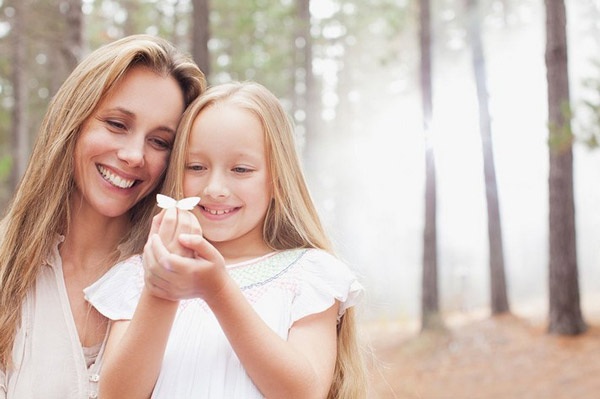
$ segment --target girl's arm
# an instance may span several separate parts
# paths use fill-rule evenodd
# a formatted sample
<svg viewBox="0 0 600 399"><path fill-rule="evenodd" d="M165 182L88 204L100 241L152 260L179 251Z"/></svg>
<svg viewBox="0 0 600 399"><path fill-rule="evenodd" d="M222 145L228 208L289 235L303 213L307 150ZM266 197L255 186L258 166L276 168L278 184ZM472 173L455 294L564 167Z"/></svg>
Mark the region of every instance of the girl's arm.
<svg viewBox="0 0 600 399"><path fill-rule="evenodd" d="M117 321L112 323L104 357L99 386L99 396L104 399L115 398L146 398L150 397L159 374L164 352L170 331L178 306L178 302L166 300L152 295L144 287L138 305L131 321Z"/></svg>
<svg viewBox="0 0 600 399"><path fill-rule="evenodd" d="M336 321L338 307L337 303L325 311L317 314L311 315L297 321L290 330L288 340L284 340L271 329L256 313L237 286L231 285L222 290L220 295L210 299L209 304L246 371L263 395L269 398L325 398L331 386L336 356Z"/></svg>
<svg viewBox="0 0 600 399"><path fill-rule="evenodd" d="M246 371L263 395L269 398L326 398L332 381L336 355L336 323L338 303L323 312L306 317L294 323L289 333L288 340L284 340L267 325L254 310L239 288L226 271L222 257L214 247L200 235L183 235L179 237L183 245L193 250L196 254L196 258L169 257L169 266L175 273L158 272L151 277L153 287L157 289L156 294L168 298L199 297L205 300L217 318L223 330ZM158 252L161 248L157 245L153 249Z"/></svg>
<svg viewBox="0 0 600 399"><path fill-rule="evenodd" d="M152 294L148 286L152 284L146 272L146 283L131 321L113 321L105 352L105 357L99 385L100 395L103 399L116 398L149 398L157 380L172 324L176 314L179 302L162 298ZM168 257L171 251L191 256L190 250L180 246L177 237L180 232L192 232L199 233L200 229L196 218L190 213L169 209L155 217L148 242L144 250L143 260L146 271L158 266L159 260L150 249L153 241L159 242L162 249L160 256ZM168 243L166 248L162 243L161 237ZM157 291L158 287L153 287L151 291Z"/></svg>

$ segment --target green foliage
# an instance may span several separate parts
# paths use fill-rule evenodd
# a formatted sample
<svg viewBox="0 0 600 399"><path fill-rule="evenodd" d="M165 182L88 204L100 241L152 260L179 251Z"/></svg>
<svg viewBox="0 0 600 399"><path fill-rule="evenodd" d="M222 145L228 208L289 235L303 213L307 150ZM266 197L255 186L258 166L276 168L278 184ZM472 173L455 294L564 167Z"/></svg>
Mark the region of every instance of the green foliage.
<svg viewBox="0 0 600 399"><path fill-rule="evenodd" d="M411 36L407 38L403 36L414 34L407 28L412 23L411 19L413 15L409 0L365 0L343 1L336 1L338 6L336 11L328 16L314 22L319 34L316 42L323 45L334 42L341 42L346 46L352 46L359 42L367 43L369 50L368 59L371 64L375 61L377 65L386 65L406 56L406 45L400 43L404 40L411 42L415 39ZM327 32L343 32L338 36L332 36Z"/></svg>
<svg viewBox="0 0 600 399"><path fill-rule="evenodd" d="M561 110L562 122L561 124L551 123L549 125L549 131L548 144L550 148L558 152L569 147L573 144L575 137L572 130L571 123L573 116L570 105L567 101L561 104Z"/></svg>
<svg viewBox="0 0 600 399"><path fill-rule="evenodd" d="M10 100L8 96L10 89L9 75L10 71L10 59L7 55L9 51L9 44L6 36L1 36L0 39L0 149L4 149L7 148L9 138L10 124L9 110L7 105ZM5 10L6 6L4 3L0 3L0 24L4 25L7 23ZM0 151L0 156L3 151Z"/></svg>
<svg viewBox="0 0 600 399"><path fill-rule="evenodd" d="M280 96L289 95L294 80L294 69L296 56L295 35L296 24L294 2L286 1L240 0L233 0L225 2L213 2L211 16L211 40L210 47L213 73L210 80L215 83L233 80L256 80L268 87Z"/></svg>
<svg viewBox="0 0 600 399"><path fill-rule="evenodd" d="M9 155L5 155L0 157L0 185L5 184L7 180L10 175L12 167L12 157Z"/></svg>
<svg viewBox="0 0 600 399"><path fill-rule="evenodd" d="M581 141L591 149L597 149L600 145L600 62L596 62L595 65L597 66L598 74L597 78L588 78L583 83L586 95L582 101L582 105L579 112L584 120L581 123L579 138Z"/></svg>
<svg viewBox="0 0 600 399"><path fill-rule="evenodd" d="M191 2L180 2L152 0L128 0L124 1L106 0L97 0L88 3L86 10L87 15L86 22L86 35L89 41L89 46L92 50L112 40L128 35L142 33L154 34L167 38L185 50L189 52L189 43L181 39L191 30L190 24L191 16Z"/></svg>
<svg viewBox="0 0 600 399"><path fill-rule="evenodd" d="M211 39L209 44L212 66L210 81L214 84L231 80L256 80L267 86L286 103L291 103L296 94L298 74L303 73L300 69L302 45L295 40L303 23L297 15L297 0L230 0L210 2L210 25ZM325 2L313 0L312 9L330 8L327 12L314 15L311 20L316 83L317 88L324 77L322 63L329 62L327 69L333 64L359 79L368 78L379 65L397 63L397 55L405 58L410 52L406 44L413 42L413 37L401 37L412 16L411 0L329 0ZM83 4L85 48L90 51L103 44L128 34L147 33L163 36L187 52L191 50L192 0L85 0ZM71 66L66 64L64 42L66 27L64 3L59 0L47 0L26 8L24 41L27 45L28 109L28 129L31 135L35 134L51 97L70 72ZM9 147L11 88L11 34L10 29L0 40L0 146ZM10 26L11 16L5 9L18 0L0 2L0 22ZM343 57L350 48L353 57ZM373 86L374 91L386 88Z"/></svg>
<svg viewBox="0 0 600 399"><path fill-rule="evenodd" d="M7 94L8 90L10 86L8 82L0 76L0 148L3 149L8 148L9 142L10 118L9 109L3 105L10 101ZM0 64L2 61L0 59Z"/></svg>

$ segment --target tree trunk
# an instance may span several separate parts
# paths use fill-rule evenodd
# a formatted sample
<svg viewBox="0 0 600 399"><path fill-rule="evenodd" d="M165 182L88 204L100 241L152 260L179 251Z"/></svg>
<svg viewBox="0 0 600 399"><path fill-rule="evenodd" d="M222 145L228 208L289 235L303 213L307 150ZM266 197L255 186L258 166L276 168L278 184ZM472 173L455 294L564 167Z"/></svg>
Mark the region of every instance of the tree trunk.
<svg viewBox="0 0 600 399"><path fill-rule="evenodd" d="M192 0L193 8L192 57L205 75L208 82L210 71L210 57L208 48L208 44L210 37L210 7L209 0Z"/></svg>
<svg viewBox="0 0 600 399"><path fill-rule="evenodd" d="M132 35L138 33L137 25L135 16L140 14L141 9L139 0L128 0L121 2L121 6L125 9L127 13L127 17L122 26L123 30L123 35L126 36ZM160 26L161 20L155 22ZM177 29L173 29L174 31Z"/></svg>
<svg viewBox="0 0 600 399"><path fill-rule="evenodd" d="M12 113L11 134L13 159L10 184L13 191L17 186L26 169L29 155L29 143L27 123L27 112L28 94L26 82L27 80L27 55L26 50L27 46L24 29L26 25L25 12L27 5L24 1L16 1L14 4L15 11L11 33L12 37L12 67L11 78L13 90L14 102Z"/></svg>
<svg viewBox="0 0 600 399"><path fill-rule="evenodd" d="M65 0L61 2L61 11L64 10L65 17L66 35L63 45L62 50L69 71L72 71L82 59L84 52L84 42L83 38L84 24L84 17L82 7L82 0Z"/></svg>
<svg viewBox="0 0 600 399"><path fill-rule="evenodd" d="M436 185L435 159L431 136L431 129L433 102L432 98L431 33L430 0L420 0L420 52L421 56L420 67L420 80L422 96L422 104L425 141L425 171L426 175L425 190L425 219L423 249L423 260L421 322L421 330L428 330L441 328L443 323L439 311L437 260Z"/></svg>
<svg viewBox="0 0 600 399"><path fill-rule="evenodd" d="M319 128L319 112L320 108L319 90L314 76L313 65L313 42L311 32L310 0L296 0L297 5L298 21L300 25L298 40L303 44L298 50L300 53L299 57L302 61L303 79L304 92L299 103L301 104L305 112L305 119L303 123L305 132L305 143L303 156L305 161L305 168L308 176L315 181L318 181L316 175L319 171L319 159L317 143L317 136Z"/></svg>
<svg viewBox="0 0 600 399"><path fill-rule="evenodd" d="M566 29L566 12L563 0L545 0L546 10L546 49L545 58L547 70L549 130L550 143L549 154L549 312L549 326L547 330L551 333L573 335L581 333L587 329L580 310L577 258L573 178L573 160L570 121L565 109L569 104L568 63Z"/></svg>
<svg viewBox="0 0 600 399"><path fill-rule="evenodd" d="M184 40L182 40L182 35L179 34L178 27L181 22L181 20L187 17L187 13L184 15L178 11L180 8L181 0L174 0L173 7L175 10L174 14L172 18L172 29L170 33L170 40L175 46L179 48L183 48L184 44L187 45L189 44L189 38L187 34L183 36ZM192 25L196 24L192 20Z"/></svg>
<svg viewBox="0 0 600 399"><path fill-rule="evenodd" d="M487 79L485 59L482 41L478 0L466 0L467 28L468 39L471 47L473 67L478 99L480 132L482 144L487 210L489 254L491 301L491 314L499 314L509 311L506 284L501 223L497 187L489 106L489 97L487 89Z"/></svg>

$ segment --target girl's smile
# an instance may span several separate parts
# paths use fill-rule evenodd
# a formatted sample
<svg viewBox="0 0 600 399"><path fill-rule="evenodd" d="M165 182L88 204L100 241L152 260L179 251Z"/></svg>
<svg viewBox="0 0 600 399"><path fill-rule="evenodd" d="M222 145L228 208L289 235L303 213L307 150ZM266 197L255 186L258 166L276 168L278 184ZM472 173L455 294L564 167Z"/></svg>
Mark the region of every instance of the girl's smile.
<svg viewBox="0 0 600 399"><path fill-rule="evenodd" d="M238 251L261 252L268 252L262 234L263 224L271 199L272 188L265 149L265 139L262 126L258 118L251 112L233 104L217 104L203 109L197 116L192 126L183 184L184 196L201 196L201 203L194 211L199 220L203 230L203 235L219 249L224 245L237 245Z"/></svg>
<svg viewBox="0 0 600 399"><path fill-rule="evenodd" d="M200 205L201 210L202 212L211 216L222 216L231 214L235 212L240 209L239 207L219 208L214 208L203 205Z"/></svg>

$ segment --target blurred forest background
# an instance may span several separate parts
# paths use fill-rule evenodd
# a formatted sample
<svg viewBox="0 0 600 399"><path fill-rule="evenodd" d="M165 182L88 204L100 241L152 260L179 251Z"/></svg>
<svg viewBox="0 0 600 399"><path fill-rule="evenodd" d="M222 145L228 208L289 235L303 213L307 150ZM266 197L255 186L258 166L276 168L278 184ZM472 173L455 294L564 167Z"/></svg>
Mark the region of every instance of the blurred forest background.
<svg viewBox="0 0 600 399"><path fill-rule="evenodd" d="M0 0L0 210L6 206L25 164L48 101L80 58L100 45L132 33L148 33L163 36L192 54L206 73L210 84L251 78L267 86L280 97L294 120L311 190L340 255L360 274L368 293L360 316L372 323L417 323L428 303L423 268L428 259L426 221L427 154L435 154L434 261L433 311L444 317L455 314L489 313L492 307L490 270L492 241L488 240L488 205L490 189L482 142L480 111L487 94L489 118L501 242L500 251L507 301L513 314L547 319L549 291L549 151L551 147L545 53L546 30L544 2L531 0L312 0ZM600 312L600 151L594 149L599 131L600 77L600 0L566 0L570 106L561 108L570 125L564 135L572 148L577 257L575 267L583 317L596 317ZM429 45L431 101L423 108L423 43ZM430 6L428 36L423 34L423 4ZM474 65L485 66L483 80Z"/></svg>

